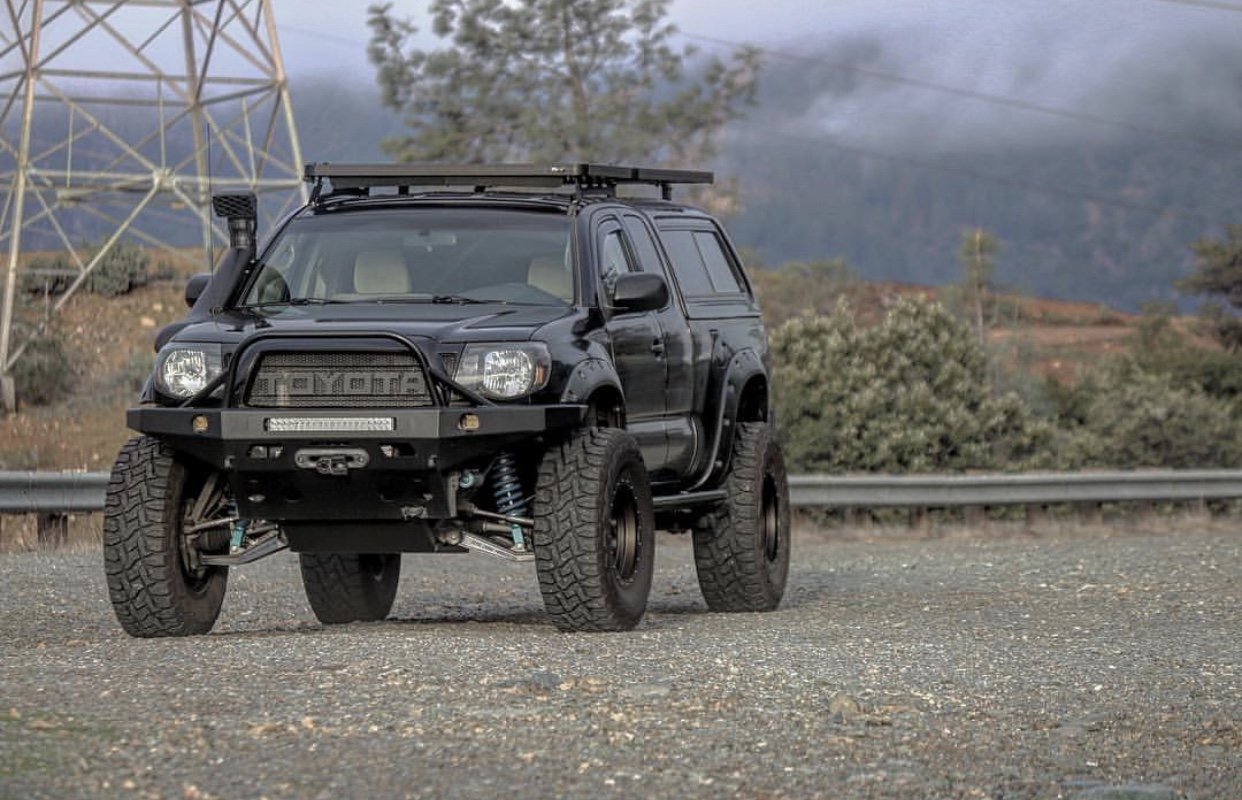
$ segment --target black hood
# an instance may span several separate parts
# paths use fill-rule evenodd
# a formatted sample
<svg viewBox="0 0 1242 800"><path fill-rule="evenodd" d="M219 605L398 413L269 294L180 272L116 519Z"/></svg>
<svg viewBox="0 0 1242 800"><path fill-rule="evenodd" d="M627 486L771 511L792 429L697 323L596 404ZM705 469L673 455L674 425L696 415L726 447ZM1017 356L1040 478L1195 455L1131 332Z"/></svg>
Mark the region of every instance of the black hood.
<svg viewBox="0 0 1242 800"><path fill-rule="evenodd" d="M206 320L193 321L176 331L172 337L174 341L236 343L256 333L296 334L302 332L321 336L332 333L387 331L415 339L427 339L442 343L462 343L476 341L525 341L546 324L581 313L570 307L495 304L358 303L335 305L284 306L248 311L225 311Z"/></svg>

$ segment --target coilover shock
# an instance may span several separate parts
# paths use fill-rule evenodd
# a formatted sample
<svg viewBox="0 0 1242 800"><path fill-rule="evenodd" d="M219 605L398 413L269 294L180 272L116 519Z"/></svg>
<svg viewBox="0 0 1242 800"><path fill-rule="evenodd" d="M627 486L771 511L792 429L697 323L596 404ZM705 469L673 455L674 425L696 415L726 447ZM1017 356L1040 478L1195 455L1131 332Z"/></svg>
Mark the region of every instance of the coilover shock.
<svg viewBox="0 0 1242 800"><path fill-rule="evenodd" d="M516 456L510 451L504 451L497 456L491 468L492 492L497 512L504 515L522 517L527 515L528 508L518 473ZM521 526L513 522L510 528L515 549L520 550L526 549Z"/></svg>

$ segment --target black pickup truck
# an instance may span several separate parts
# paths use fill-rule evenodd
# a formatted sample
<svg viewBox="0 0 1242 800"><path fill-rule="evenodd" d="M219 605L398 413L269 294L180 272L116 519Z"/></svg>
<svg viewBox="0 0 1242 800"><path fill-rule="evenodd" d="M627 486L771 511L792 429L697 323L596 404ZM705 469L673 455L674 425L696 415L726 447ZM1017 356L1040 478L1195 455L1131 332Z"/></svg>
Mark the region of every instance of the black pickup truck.
<svg viewBox="0 0 1242 800"><path fill-rule="evenodd" d="M255 195L216 195L212 206L230 229L230 249L212 273L192 277L185 292L190 314L158 333L156 369L126 423L140 434L123 446L111 474L104 525L106 581L118 620L132 636L193 635L211 630L222 603L229 569L287 548L298 553L309 605L324 624L383 619L392 608L403 553L482 553L513 561L533 561L547 612L563 630L627 630L638 624L647 607L657 530L692 533L699 581L710 610L766 611L780 604L789 564L788 489L771 413L769 349L752 289L722 225L702 211L670 202L673 184L712 182L711 173L588 164L462 166L309 164L310 201L283 221L262 249L257 247Z"/></svg>

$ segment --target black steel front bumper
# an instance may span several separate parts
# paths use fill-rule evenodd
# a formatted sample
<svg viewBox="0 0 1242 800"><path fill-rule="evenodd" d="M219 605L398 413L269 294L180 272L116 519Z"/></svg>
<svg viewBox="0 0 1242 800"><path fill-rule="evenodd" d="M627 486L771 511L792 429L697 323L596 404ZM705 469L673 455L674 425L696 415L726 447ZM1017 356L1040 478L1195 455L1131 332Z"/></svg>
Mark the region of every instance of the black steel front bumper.
<svg viewBox="0 0 1242 800"><path fill-rule="evenodd" d="M412 514L431 519L451 517L455 512L453 477L463 468L485 466L491 457L503 451L542 446L541 441L561 436L584 422L586 405L557 405L553 406L491 406L340 410L313 409L179 408L142 407L128 410L127 423L131 429L162 439L175 450L226 473L242 517L277 521L408 520ZM364 451L366 466L346 466L332 475L306 466L307 453ZM332 430L332 420L356 420L360 418L391 420L391 430ZM325 430L290 432L272 430L272 420L328 420L317 424Z"/></svg>

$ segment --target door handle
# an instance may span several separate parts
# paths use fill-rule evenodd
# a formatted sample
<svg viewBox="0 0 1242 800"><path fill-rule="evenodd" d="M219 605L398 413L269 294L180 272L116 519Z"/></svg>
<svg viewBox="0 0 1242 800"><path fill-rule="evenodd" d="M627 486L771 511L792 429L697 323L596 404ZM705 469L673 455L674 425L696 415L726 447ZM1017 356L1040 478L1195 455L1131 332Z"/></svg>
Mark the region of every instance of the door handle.
<svg viewBox="0 0 1242 800"><path fill-rule="evenodd" d="M665 345L662 339L655 339L652 343L651 348L651 352L658 357L664 356L665 350Z"/></svg>

